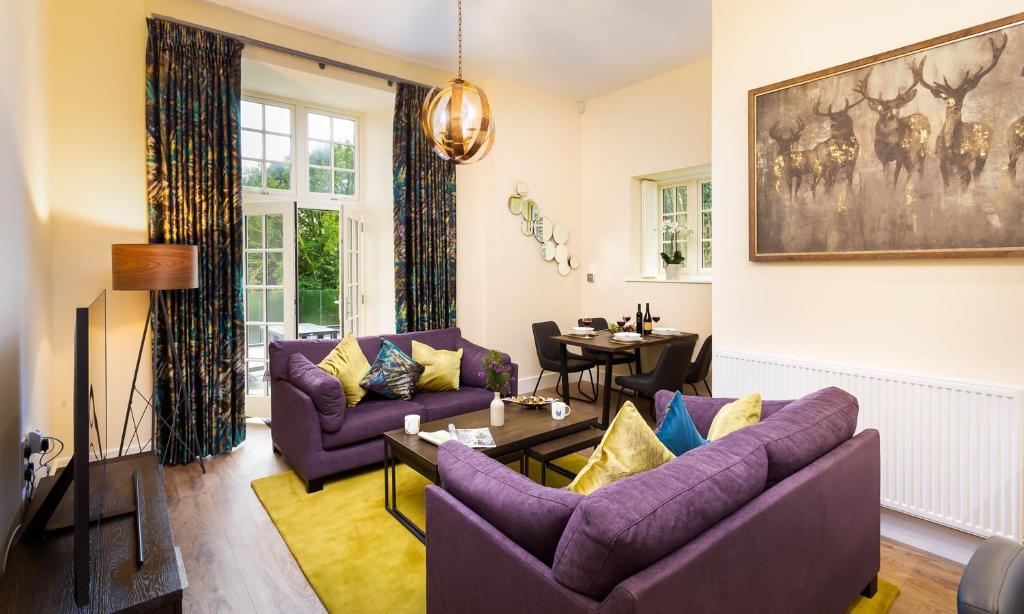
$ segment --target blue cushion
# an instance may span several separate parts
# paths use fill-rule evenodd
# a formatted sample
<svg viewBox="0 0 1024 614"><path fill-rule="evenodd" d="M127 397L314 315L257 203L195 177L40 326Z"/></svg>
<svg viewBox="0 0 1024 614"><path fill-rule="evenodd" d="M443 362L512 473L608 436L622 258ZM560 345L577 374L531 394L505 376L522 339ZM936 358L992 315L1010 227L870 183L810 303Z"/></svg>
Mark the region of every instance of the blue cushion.
<svg viewBox="0 0 1024 614"><path fill-rule="evenodd" d="M360 384L364 388L382 395L386 398L393 399L410 400L414 391L418 380L424 371L424 366L414 360L390 341L382 338L380 349L374 362Z"/></svg>
<svg viewBox="0 0 1024 614"><path fill-rule="evenodd" d="M686 407L681 393L677 391L670 402L664 418L655 434L663 444L677 456L695 448L707 445L707 441L701 435L697 429Z"/></svg>

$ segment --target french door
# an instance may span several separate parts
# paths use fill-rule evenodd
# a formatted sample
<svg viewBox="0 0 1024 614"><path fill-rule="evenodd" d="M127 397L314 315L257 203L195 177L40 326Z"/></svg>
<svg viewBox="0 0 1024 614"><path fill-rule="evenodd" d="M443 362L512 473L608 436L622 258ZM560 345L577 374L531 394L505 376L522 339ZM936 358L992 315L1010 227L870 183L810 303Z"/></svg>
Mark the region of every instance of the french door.
<svg viewBox="0 0 1024 614"><path fill-rule="evenodd" d="M270 417L270 393L268 363L270 342L285 339L339 339L348 332L358 335L362 333L363 271L363 213L357 205L253 202L243 205L246 224L245 312L246 316L246 414L250 416Z"/></svg>

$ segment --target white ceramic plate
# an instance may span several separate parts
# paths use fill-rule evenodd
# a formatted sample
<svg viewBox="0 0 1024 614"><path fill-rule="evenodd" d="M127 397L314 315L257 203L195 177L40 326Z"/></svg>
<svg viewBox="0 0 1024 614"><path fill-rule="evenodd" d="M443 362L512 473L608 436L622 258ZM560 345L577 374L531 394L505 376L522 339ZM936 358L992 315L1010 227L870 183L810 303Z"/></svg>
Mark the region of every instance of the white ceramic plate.
<svg viewBox="0 0 1024 614"><path fill-rule="evenodd" d="M570 329L573 333L580 334L589 334L594 332L594 329L591 327L587 327L575 326Z"/></svg>

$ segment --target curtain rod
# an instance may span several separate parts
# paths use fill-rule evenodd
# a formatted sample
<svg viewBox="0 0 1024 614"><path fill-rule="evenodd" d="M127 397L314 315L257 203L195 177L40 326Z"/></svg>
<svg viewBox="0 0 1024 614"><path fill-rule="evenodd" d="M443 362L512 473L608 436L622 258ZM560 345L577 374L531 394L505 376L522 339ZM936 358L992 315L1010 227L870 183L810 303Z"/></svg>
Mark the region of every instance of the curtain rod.
<svg viewBox="0 0 1024 614"><path fill-rule="evenodd" d="M382 79L391 84L396 82L428 88L432 86L386 73L312 54L245 36L219 30L193 23L154 13L151 18L177 24L228 37L239 41L245 44L297 57L317 63L321 67L330 66L357 73Z"/></svg>

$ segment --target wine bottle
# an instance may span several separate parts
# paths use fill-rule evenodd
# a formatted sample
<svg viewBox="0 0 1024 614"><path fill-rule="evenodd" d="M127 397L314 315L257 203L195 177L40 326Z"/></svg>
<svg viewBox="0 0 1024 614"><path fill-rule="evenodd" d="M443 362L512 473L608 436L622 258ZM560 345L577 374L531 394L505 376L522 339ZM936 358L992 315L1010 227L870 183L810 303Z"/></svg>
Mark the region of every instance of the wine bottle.
<svg viewBox="0 0 1024 614"><path fill-rule="evenodd" d="M637 311L635 317L635 331L642 334L642 322L643 314L641 310L641 305L639 302L637 306Z"/></svg>
<svg viewBox="0 0 1024 614"><path fill-rule="evenodd" d="M643 335L648 336L652 334L653 328L653 322L650 311L649 303L645 303L645 312L643 318Z"/></svg>

